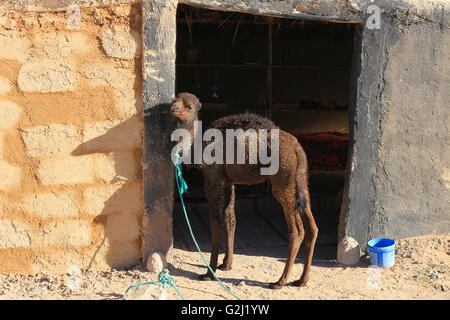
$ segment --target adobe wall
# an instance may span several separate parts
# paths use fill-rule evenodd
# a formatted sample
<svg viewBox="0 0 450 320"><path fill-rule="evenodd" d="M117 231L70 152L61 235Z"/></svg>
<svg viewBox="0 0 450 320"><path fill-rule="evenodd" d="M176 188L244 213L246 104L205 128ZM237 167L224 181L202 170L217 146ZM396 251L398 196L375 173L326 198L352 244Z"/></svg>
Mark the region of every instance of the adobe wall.
<svg viewBox="0 0 450 320"><path fill-rule="evenodd" d="M141 5L124 4L105 7L82 8L80 29L67 29L68 12L54 10L38 11L0 11L0 272L31 273L43 271L65 272L68 266L76 265L82 268L104 269L111 266L120 267L136 264L141 256L141 226L143 206L143 186L141 170L143 123L142 125Z"/></svg>

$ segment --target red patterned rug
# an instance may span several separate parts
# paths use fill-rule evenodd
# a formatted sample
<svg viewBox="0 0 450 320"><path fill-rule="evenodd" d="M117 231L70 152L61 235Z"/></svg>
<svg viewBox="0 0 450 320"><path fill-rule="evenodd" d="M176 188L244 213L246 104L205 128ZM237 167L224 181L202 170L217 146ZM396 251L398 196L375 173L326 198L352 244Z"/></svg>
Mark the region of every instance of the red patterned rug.
<svg viewBox="0 0 450 320"><path fill-rule="evenodd" d="M328 132L322 132L324 133L306 134L293 134L295 135L305 151L308 159L308 164L309 170L333 171L340 170L345 170L346 168L347 155L349 140L349 135L340 133Z"/></svg>

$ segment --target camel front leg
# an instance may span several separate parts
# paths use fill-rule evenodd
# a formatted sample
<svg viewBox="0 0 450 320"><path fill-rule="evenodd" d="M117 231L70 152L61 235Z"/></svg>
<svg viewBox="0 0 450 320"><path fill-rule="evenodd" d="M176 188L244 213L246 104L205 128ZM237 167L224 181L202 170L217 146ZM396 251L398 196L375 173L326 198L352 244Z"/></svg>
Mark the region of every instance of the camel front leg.
<svg viewBox="0 0 450 320"><path fill-rule="evenodd" d="M218 261L218 257L220 244L222 239L223 229L220 224L215 221L215 217L210 213L210 225L212 237L211 238L211 254L210 261L209 265L213 272L216 272L217 268ZM207 273L199 276L199 280L213 280L214 276L208 267Z"/></svg>
<svg viewBox="0 0 450 320"><path fill-rule="evenodd" d="M236 222L234 207L235 201L235 194L234 185L225 188L225 197L226 203L228 202L227 206L225 210L224 220L225 234L225 256L222 264L218 268L224 271L227 271L232 269L234 242Z"/></svg>
<svg viewBox="0 0 450 320"><path fill-rule="evenodd" d="M231 201L232 196L234 193L232 186L216 182L218 181L205 181L205 191L209 205L209 214L211 234L212 234L211 241L211 248L210 267L214 273L216 272L218 261L219 248L221 243L222 237L225 232L227 240L227 252L225 260L230 261L230 265L231 267L232 251L230 256L229 249L233 250L233 246L228 244L234 242L234 228L225 217L228 217L230 212L229 207L234 209L234 199ZM208 268L207 273L200 276L200 280L212 280L214 277L210 269ZM233 202L233 204L230 206L230 201Z"/></svg>

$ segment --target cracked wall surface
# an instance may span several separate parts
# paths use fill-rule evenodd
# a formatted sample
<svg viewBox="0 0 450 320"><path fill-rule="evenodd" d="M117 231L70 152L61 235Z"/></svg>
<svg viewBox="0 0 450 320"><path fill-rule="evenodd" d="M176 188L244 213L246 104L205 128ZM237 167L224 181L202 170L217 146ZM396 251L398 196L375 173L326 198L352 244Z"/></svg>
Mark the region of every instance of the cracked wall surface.
<svg viewBox="0 0 450 320"><path fill-rule="evenodd" d="M69 266L76 265L82 268L101 269L134 265L141 258L141 225L143 205L141 164L143 126L142 122L141 27L141 9L139 5L122 4L108 7L81 8L82 18L80 28L70 29L66 25L69 13L56 11L11 11L3 15L0 32L0 272L30 273L48 271L65 272Z"/></svg>

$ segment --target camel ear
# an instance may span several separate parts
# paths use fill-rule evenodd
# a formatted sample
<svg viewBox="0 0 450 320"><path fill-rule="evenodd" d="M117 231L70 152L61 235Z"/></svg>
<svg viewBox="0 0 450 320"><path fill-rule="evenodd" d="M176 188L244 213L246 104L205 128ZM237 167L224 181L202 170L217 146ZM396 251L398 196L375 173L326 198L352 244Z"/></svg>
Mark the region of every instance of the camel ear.
<svg viewBox="0 0 450 320"><path fill-rule="evenodd" d="M197 111L201 109L202 104L199 102L198 102L196 106L196 109Z"/></svg>

